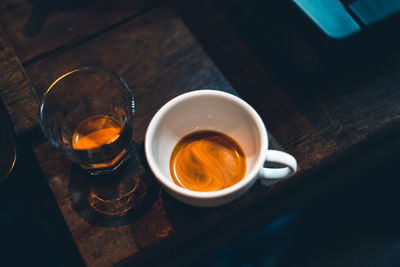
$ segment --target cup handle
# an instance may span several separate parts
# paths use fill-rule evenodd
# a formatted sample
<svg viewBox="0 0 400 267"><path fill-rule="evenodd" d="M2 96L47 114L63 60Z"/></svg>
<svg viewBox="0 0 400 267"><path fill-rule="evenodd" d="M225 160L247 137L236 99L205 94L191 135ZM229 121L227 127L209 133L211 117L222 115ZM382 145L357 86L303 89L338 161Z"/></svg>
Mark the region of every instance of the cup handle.
<svg viewBox="0 0 400 267"><path fill-rule="evenodd" d="M259 177L265 179L278 179L285 178L293 176L296 172L297 168L297 162L295 158L291 155L285 152L274 150L268 150L265 158L265 162L277 163L278 164L285 165L288 167L278 168L267 168L263 167L260 171Z"/></svg>

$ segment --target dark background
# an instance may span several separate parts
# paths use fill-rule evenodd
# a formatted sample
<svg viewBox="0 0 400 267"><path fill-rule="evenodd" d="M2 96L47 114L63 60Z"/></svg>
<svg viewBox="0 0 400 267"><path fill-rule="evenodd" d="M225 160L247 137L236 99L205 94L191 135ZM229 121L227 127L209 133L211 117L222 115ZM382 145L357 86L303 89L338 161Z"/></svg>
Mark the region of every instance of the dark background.
<svg viewBox="0 0 400 267"><path fill-rule="evenodd" d="M400 266L399 195L398 153L391 151L383 161L365 166L364 171L352 175L349 181L318 194L310 201L301 203L290 211L256 229L250 230L234 241L204 255L196 262L197 266ZM314 93L319 83L347 79L355 75L362 75L365 61L379 63L388 59L398 43L395 24L386 23L383 27L365 35L353 37L349 40L335 41L326 37L287 1L238 1L215 0L211 1L193 1L190 5L177 1L183 18L196 38L234 87L241 94L240 88L251 82L252 74L236 77L235 69L230 66L232 59L221 53L221 47L215 46L217 31L204 26L197 18L207 16L205 12L224 18L223 25L216 25L217 29L232 31L266 68L274 74L277 80L309 86L310 90L302 93L303 97ZM0 235L1 244L0 257L5 266L79 266L84 265L46 181L31 150L31 141L37 137L17 137L18 158L15 168L8 179L0 185ZM228 47L240 56L240 44L230 43ZM389 140L380 144L383 149L391 144ZM195 16L187 11L201 9ZM268 40L268 50L265 44Z"/></svg>

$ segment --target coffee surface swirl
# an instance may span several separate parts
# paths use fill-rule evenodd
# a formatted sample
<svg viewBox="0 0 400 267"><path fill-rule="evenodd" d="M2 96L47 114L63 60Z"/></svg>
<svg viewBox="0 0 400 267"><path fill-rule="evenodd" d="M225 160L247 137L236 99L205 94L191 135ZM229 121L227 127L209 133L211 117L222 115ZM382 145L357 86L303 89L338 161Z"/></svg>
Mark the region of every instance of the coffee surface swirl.
<svg viewBox="0 0 400 267"><path fill-rule="evenodd" d="M219 132L205 130L207 131L197 131L183 137L176 145L171 155L170 164L170 171L173 181L179 186L196 191L213 191L222 189L230 186L238 182L245 177L246 169L246 157L240 145L233 139L227 135Z"/></svg>

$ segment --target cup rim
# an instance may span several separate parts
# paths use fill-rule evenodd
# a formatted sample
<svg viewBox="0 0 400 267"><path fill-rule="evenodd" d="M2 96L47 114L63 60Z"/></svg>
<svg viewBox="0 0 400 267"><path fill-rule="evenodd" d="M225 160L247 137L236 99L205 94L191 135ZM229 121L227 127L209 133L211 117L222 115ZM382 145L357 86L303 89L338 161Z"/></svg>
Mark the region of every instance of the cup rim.
<svg viewBox="0 0 400 267"><path fill-rule="evenodd" d="M266 129L262 120L256 111L246 102L240 98L232 94L226 92L210 89L202 89L182 94L170 100L159 109L153 117L150 122L145 135L145 154L150 168L158 181L165 187L177 194L192 198L201 199L211 199L221 197L232 194L243 188L257 178L258 174L263 166L268 148L268 138ZM223 189L214 191L196 191L181 187L169 180L162 172L155 162L152 151L152 141L155 134L155 130L165 114L169 112L174 106L187 100L194 97L200 97L203 96L215 96L222 97L231 101L240 106L253 117L257 126L261 139L260 149L261 151L260 155L253 167L244 178L235 184Z"/></svg>

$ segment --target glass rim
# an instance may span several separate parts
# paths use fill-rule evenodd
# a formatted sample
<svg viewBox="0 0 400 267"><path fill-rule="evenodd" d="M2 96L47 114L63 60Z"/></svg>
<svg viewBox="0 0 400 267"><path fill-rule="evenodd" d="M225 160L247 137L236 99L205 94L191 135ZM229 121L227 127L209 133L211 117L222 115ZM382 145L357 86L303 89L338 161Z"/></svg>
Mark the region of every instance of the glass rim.
<svg viewBox="0 0 400 267"><path fill-rule="evenodd" d="M91 72L96 72L96 71L105 73L110 75L113 76L119 80L126 89L132 93L132 92L129 87L125 80L119 75L116 73L112 71L110 71L101 67L95 66L86 66L82 67L79 67L71 70L63 74L56 79L43 94L42 96L41 103L41 107L46 97L54 86L65 78L70 76L78 72L86 72L84 71Z"/></svg>
<svg viewBox="0 0 400 267"><path fill-rule="evenodd" d="M43 94L40 103L38 121L43 133L52 144L57 148L61 146L64 150L85 151L95 151L100 148L86 149L72 149L74 148L59 143L54 141L48 134L44 124L44 117L43 117L45 101L47 97L52 90L53 87L64 79L76 73L81 72L79 73L86 72L102 72L106 74L110 75L114 77L121 82L122 86L129 92L132 97L131 101L133 104L133 112L128 113L127 122L131 122L133 114L135 110L135 100L133 96L133 92L132 91L125 80L121 76L114 72L97 66L82 66L84 67L79 67L71 70L63 74L56 79ZM123 128L125 130L125 122Z"/></svg>

